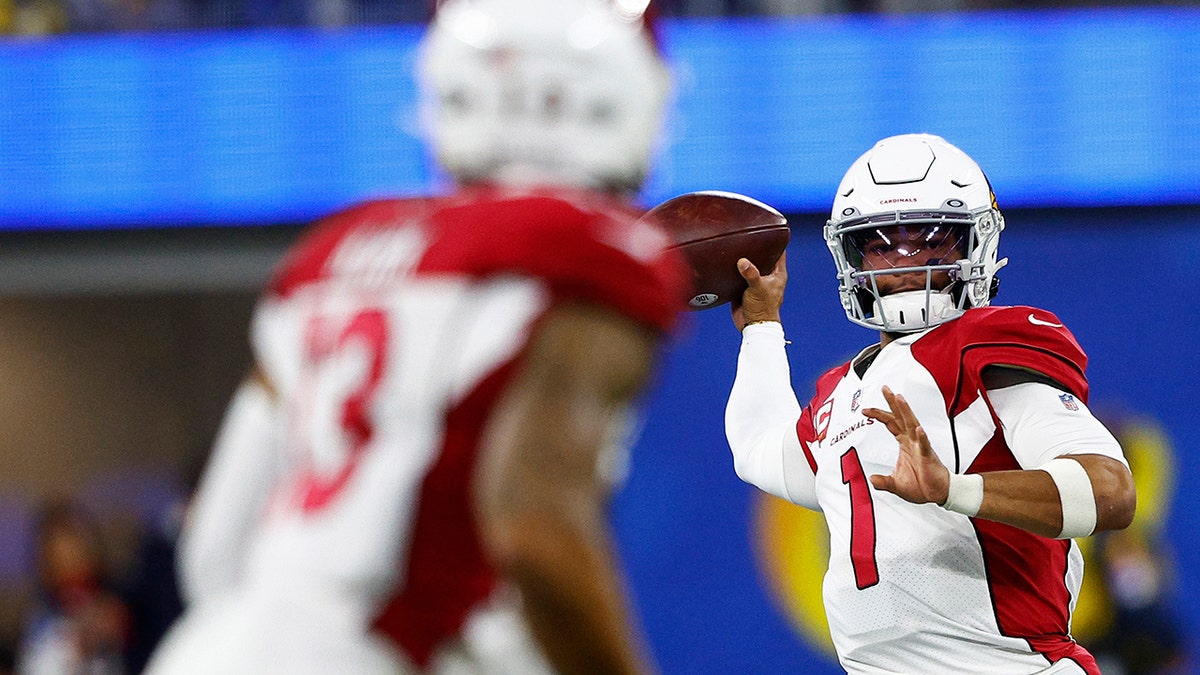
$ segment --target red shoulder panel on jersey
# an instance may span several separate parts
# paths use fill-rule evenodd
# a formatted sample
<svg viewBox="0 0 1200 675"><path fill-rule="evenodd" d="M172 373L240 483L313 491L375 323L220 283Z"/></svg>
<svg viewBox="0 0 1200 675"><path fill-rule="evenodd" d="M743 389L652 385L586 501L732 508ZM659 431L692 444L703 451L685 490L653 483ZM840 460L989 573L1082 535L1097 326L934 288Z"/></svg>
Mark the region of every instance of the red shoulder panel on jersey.
<svg viewBox="0 0 1200 675"><path fill-rule="evenodd" d="M913 344L913 356L929 369L942 389L952 416L974 400L969 394L982 389L981 372L988 365L1010 366L1038 372L1060 383L1086 403L1088 392L1086 374L1087 356L1073 336L1056 316L1048 311L1030 307L1015 306L971 309L958 319L939 326ZM958 358L948 358L957 353Z"/></svg>
<svg viewBox="0 0 1200 675"><path fill-rule="evenodd" d="M666 248L671 242L659 229L637 220L637 215L619 203L592 196L552 196L544 193L518 196L495 195L441 209L430 217L437 234L418 267L418 273L454 272L482 276L510 273L536 276L548 285L558 301L579 300L610 307L657 330L671 328L683 306L687 281L681 257Z"/></svg>

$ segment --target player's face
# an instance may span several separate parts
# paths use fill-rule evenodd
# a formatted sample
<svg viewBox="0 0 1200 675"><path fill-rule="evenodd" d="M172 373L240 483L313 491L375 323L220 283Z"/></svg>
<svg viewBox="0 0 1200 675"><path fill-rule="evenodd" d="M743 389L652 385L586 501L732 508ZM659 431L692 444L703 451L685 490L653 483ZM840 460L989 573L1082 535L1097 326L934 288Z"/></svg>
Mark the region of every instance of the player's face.
<svg viewBox="0 0 1200 675"><path fill-rule="evenodd" d="M889 225L852 234L848 238L852 248L852 257L861 271L887 271L949 264L965 258L966 237L962 228L939 225L908 226L902 225ZM877 275L875 279L881 295L910 290L923 290L926 285L926 273L923 269ZM932 276L932 286L936 291L944 288L952 281L946 271L935 271Z"/></svg>

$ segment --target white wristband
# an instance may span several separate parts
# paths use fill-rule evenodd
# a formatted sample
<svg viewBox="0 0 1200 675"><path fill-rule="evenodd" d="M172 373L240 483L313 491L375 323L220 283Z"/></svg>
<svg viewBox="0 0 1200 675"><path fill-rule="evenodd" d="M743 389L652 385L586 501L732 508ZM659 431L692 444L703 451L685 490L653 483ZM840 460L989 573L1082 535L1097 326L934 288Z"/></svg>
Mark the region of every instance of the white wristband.
<svg viewBox="0 0 1200 675"><path fill-rule="evenodd" d="M947 498L942 508L971 517L976 516L981 508L984 496L983 475L975 474L950 474Z"/></svg>
<svg viewBox="0 0 1200 675"><path fill-rule="evenodd" d="M1096 503L1090 479L1085 468L1077 461L1063 457L1059 457L1038 468L1049 474L1054 481L1060 495L1063 529L1056 539L1066 539L1089 536L1094 532L1097 521Z"/></svg>

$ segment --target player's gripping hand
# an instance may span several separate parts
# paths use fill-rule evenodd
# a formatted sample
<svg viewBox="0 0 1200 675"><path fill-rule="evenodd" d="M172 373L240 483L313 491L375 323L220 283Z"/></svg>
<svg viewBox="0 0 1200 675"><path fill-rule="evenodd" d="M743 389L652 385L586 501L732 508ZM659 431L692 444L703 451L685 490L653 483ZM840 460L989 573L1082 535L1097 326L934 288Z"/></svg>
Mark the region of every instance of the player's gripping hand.
<svg viewBox="0 0 1200 675"><path fill-rule="evenodd" d="M912 503L927 503L944 504L948 495L950 474L933 450L928 438L912 410L903 397L892 392L887 385L881 390L892 412L876 408L867 408L862 411L864 415L884 424L899 442L899 455L892 475L871 475L870 480L874 488L892 493Z"/></svg>
<svg viewBox="0 0 1200 675"><path fill-rule="evenodd" d="M744 257L737 262L739 272L748 285L740 301L735 300L731 304L733 321L739 332L749 323L768 321L781 321L780 311L787 282L786 252L781 255L770 273L763 275L754 264Z"/></svg>

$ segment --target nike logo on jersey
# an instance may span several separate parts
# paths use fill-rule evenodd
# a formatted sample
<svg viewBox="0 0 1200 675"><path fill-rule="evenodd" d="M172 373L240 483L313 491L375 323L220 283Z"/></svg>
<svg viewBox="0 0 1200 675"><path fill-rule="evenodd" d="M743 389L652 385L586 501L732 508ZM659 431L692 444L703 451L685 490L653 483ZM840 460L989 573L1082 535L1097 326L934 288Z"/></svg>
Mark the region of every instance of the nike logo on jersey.
<svg viewBox="0 0 1200 675"><path fill-rule="evenodd" d="M1055 328L1059 328L1063 327L1063 324L1057 323L1041 320L1037 318L1031 313L1028 317L1028 319L1031 324Z"/></svg>

